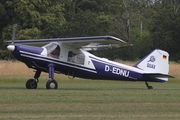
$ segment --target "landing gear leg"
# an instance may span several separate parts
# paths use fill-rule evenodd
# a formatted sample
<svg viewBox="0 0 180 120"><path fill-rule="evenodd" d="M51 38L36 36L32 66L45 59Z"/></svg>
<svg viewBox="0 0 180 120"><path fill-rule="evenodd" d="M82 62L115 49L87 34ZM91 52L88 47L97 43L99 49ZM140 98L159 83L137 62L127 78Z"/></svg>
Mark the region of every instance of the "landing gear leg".
<svg viewBox="0 0 180 120"><path fill-rule="evenodd" d="M49 67L49 76L50 80L47 81L46 86L47 89L57 89L58 88L58 84L54 79L54 66L55 65L51 64L47 67Z"/></svg>
<svg viewBox="0 0 180 120"><path fill-rule="evenodd" d="M152 88L154 87L150 86L149 85L147 82L147 80L145 83L148 89L154 89Z"/></svg>
<svg viewBox="0 0 180 120"><path fill-rule="evenodd" d="M38 79L41 73L41 71L39 70L37 70L34 76L34 79L31 79L27 80L26 84L26 88L29 89L36 89L37 87L37 83L40 81Z"/></svg>

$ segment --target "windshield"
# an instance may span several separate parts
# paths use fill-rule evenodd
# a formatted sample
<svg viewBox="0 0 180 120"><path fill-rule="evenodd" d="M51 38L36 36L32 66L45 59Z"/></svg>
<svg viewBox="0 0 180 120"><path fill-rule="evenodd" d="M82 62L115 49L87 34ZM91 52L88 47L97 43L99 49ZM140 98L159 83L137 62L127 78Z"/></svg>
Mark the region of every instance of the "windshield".
<svg viewBox="0 0 180 120"><path fill-rule="evenodd" d="M60 52L60 46L58 44L54 43L49 43L51 44L47 44L45 47L47 50L47 56L49 56L55 58L59 58Z"/></svg>

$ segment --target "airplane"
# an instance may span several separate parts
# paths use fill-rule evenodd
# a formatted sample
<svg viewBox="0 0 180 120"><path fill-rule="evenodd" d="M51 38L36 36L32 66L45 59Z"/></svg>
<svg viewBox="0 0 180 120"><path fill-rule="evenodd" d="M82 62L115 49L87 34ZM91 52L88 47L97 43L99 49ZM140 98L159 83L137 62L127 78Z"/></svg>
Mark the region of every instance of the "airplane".
<svg viewBox="0 0 180 120"><path fill-rule="evenodd" d="M91 51L98 50L104 50L114 48L118 48L124 46L130 46L130 44L116 37L112 36L90 36L86 37L81 37L59 38L42 39L22 40L14 40L14 39L7 41L8 45L7 48L12 54L16 59L26 64L27 67L36 70L34 77L27 80L26 85L26 89L36 89L38 85L39 79L41 72L47 72L49 76L49 79L46 84L47 89L58 89L58 84L54 77L54 73L64 74L73 78L77 77L82 78L96 80L106 80L129 81L143 81L149 90L154 88L147 83L150 82L167 82L169 78L173 78L173 76L168 75L169 69L169 55L165 50L156 49L150 53L134 65L132 66L127 65L119 63L109 60L105 58L101 58L89 52ZM14 38L14 31L13 36Z"/></svg>

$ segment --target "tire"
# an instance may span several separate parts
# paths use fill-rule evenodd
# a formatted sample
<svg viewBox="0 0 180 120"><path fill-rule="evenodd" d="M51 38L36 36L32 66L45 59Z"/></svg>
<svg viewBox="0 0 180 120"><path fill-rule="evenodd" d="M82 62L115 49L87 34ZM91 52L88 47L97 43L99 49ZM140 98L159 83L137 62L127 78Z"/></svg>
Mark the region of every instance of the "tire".
<svg viewBox="0 0 180 120"><path fill-rule="evenodd" d="M58 83L54 80L48 80L46 84L46 88L49 89L57 89L58 87Z"/></svg>
<svg viewBox="0 0 180 120"><path fill-rule="evenodd" d="M34 79L30 79L28 80L27 80L26 84L26 88L29 89L36 89L37 87L37 83Z"/></svg>
<svg viewBox="0 0 180 120"><path fill-rule="evenodd" d="M153 87L151 86L149 86L148 89L153 89Z"/></svg>

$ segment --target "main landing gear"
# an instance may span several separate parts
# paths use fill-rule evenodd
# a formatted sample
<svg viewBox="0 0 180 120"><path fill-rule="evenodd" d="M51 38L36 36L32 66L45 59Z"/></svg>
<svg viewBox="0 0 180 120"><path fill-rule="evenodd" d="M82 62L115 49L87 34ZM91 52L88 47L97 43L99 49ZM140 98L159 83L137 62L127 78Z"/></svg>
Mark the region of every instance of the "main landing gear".
<svg viewBox="0 0 180 120"><path fill-rule="evenodd" d="M154 89L152 88L154 87L150 86L149 85L147 82L147 80L145 83L148 89Z"/></svg>
<svg viewBox="0 0 180 120"><path fill-rule="evenodd" d="M47 67L49 67L49 76L50 80L47 81L46 86L47 89L57 89L58 87L58 83L53 79L54 77L54 66L55 65L51 64ZM26 84L26 88L29 89L36 89L37 87L37 83L39 82L38 78L40 77L41 71L39 70L37 70L34 76L34 79L31 79L27 80Z"/></svg>

